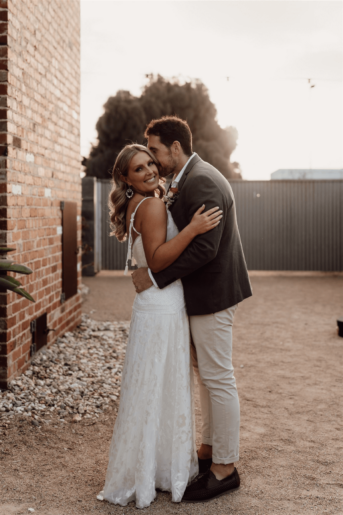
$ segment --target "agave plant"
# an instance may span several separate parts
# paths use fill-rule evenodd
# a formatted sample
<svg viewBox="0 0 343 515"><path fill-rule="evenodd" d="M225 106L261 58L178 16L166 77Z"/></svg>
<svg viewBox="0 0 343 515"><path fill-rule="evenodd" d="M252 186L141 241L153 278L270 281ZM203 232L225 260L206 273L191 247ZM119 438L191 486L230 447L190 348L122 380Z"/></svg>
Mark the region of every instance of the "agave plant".
<svg viewBox="0 0 343 515"><path fill-rule="evenodd" d="M31 295L22 288L22 284L17 280L12 277L7 275L7 272L13 272L20 273L28 275L33 272L30 268L24 265L16 264L11 260L7 259L7 253L17 249L5 247L0 247L0 287L14 292L20 295L33 302L35 302Z"/></svg>

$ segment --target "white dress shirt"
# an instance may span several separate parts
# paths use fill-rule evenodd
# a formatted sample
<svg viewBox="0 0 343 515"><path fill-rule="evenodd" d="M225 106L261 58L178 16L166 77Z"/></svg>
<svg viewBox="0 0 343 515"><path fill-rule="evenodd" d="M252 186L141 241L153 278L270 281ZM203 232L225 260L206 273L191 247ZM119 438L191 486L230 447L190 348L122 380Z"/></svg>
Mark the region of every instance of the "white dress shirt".
<svg viewBox="0 0 343 515"><path fill-rule="evenodd" d="M177 187L177 186L181 179L185 171L185 170L192 159L195 155L195 153L193 153L184 166L181 170L177 175L173 177L173 180L171 184L171 187Z"/></svg>
<svg viewBox="0 0 343 515"><path fill-rule="evenodd" d="M184 166L179 173L175 176L174 177L172 182L170 186L171 187L175 188L179 186L178 185L184 173L186 168L192 159L195 155L195 153L193 153L188 160ZM151 268L148 268L148 272L151 279L154 285L154 286L158 288L158 286L154 278L150 269Z"/></svg>

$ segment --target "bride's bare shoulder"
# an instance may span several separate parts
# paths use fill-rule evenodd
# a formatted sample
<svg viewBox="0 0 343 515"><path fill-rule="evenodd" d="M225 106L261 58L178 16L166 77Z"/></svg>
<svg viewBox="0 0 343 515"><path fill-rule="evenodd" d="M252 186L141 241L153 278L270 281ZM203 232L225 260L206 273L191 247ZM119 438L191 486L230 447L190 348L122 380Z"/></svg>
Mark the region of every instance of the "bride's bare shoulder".
<svg viewBox="0 0 343 515"><path fill-rule="evenodd" d="M155 213L160 213L166 211L166 208L164 202L159 198L155 197L151 197L146 201L141 204L142 213L146 214Z"/></svg>
<svg viewBox="0 0 343 515"><path fill-rule="evenodd" d="M138 217L137 223L139 224L143 223L149 226L153 225L155 226L161 224L165 225L167 216L166 207L163 201L156 197L152 197L142 203L137 213Z"/></svg>

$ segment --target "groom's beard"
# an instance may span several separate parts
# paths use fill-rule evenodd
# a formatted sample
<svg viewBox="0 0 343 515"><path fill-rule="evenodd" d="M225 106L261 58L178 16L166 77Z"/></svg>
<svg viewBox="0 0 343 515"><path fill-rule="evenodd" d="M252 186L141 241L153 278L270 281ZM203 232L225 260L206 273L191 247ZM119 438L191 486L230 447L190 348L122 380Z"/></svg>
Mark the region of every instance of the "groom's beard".
<svg viewBox="0 0 343 515"><path fill-rule="evenodd" d="M162 166L160 163L160 174L162 177L166 177L171 174L173 174L173 176L176 172L178 163L173 159L171 158L169 163L166 166Z"/></svg>
<svg viewBox="0 0 343 515"><path fill-rule="evenodd" d="M173 170L168 167L169 168L163 167L161 167L160 172L160 176L164 178L173 173Z"/></svg>

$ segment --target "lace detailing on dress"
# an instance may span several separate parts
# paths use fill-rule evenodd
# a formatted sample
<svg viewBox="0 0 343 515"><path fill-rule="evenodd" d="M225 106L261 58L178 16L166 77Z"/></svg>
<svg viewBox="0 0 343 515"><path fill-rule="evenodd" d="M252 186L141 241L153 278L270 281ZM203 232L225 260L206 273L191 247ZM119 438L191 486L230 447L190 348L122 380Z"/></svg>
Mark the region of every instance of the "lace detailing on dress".
<svg viewBox="0 0 343 515"><path fill-rule="evenodd" d="M103 496L105 500L124 506L135 499L137 508L143 508L149 506L156 496L156 488L172 492L172 501L180 502L187 484L198 472L198 464L195 443L195 429L192 400L192 388L193 380L190 356L190 338L188 318L185 307L182 284L180 280L161 290L154 286L136 296L134 303L122 379L120 404L110 449L109 460ZM142 239L139 235L132 246L132 252L139 266L147 266ZM175 236L178 232L170 213L168 211L167 241Z"/></svg>
<svg viewBox="0 0 343 515"><path fill-rule="evenodd" d="M156 488L172 492L172 501L180 502L188 482L198 473L194 425L192 414L192 384L193 380L189 352L189 334L188 319L185 309L171 315L140 312L133 309L129 339L126 354L122 380L120 404L110 449L108 466L103 496L105 500L124 506L135 499L137 508L143 508L149 506L156 496Z"/></svg>

